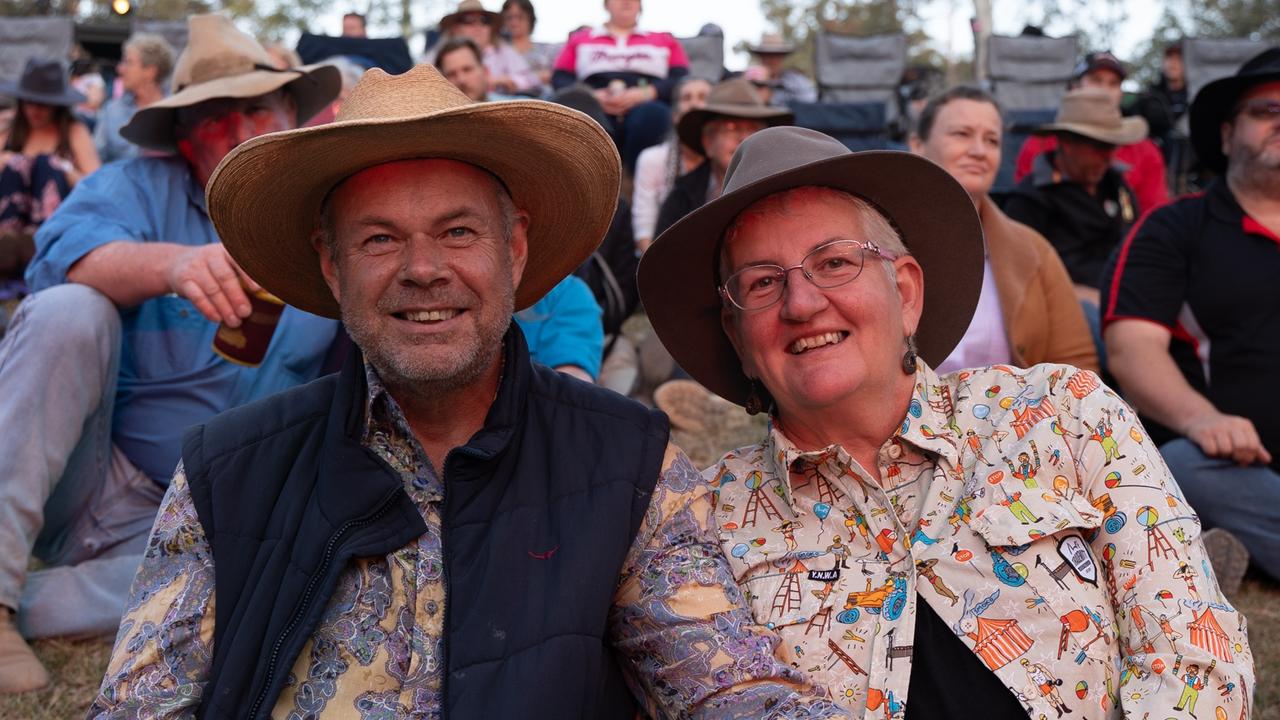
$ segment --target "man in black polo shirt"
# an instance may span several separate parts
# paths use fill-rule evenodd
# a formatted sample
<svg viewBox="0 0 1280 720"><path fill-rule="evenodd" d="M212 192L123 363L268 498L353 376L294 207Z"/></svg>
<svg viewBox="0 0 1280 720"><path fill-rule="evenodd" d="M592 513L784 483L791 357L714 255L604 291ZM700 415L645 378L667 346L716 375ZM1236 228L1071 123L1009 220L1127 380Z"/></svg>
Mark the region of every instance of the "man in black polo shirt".
<svg viewBox="0 0 1280 720"><path fill-rule="evenodd" d="M1257 564L1271 576L1280 579L1280 419L1275 383L1280 364L1280 47L1275 46L1245 63L1236 75L1206 85L1192 103L1190 124L1193 145L1206 166L1222 174L1202 194L1186 197L1145 217L1111 260L1104 289L1104 324L1111 371L1135 408L1148 419L1148 427L1187 498L1206 526L1227 529L1245 543ZM1237 585L1247 563L1242 556L1220 566L1221 551L1214 561L1223 588ZM1219 541L1211 542L1205 537L1212 558Z"/></svg>

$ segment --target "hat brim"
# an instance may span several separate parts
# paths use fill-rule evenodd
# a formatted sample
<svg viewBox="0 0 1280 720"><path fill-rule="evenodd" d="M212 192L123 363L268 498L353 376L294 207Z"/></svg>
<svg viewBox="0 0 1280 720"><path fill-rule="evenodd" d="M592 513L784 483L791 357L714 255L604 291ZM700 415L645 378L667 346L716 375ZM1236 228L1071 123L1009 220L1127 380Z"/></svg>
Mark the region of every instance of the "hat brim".
<svg viewBox="0 0 1280 720"><path fill-rule="evenodd" d="M748 52L757 55L789 55L795 53L797 49L794 45L776 46L768 46L763 45L759 46L748 46Z"/></svg>
<svg viewBox="0 0 1280 720"><path fill-rule="evenodd" d="M322 275L311 237L317 228L321 204L327 193L344 179L373 166L400 160L438 158L470 163L494 174L506 185L516 206L530 213L528 260L514 301L518 310L530 306L581 264L601 242L611 222L618 198L620 162L612 141L598 124L579 112L535 99L471 104L414 117L344 121L261 136L238 147L224 158L210 179L207 192L209 214L227 250L253 279L289 304L320 316L340 317L340 309Z"/></svg>
<svg viewBox="0 0 1280 720"><path fill-rule="evenodd" d="M304 123L337 98L341 88L341 74L335 66L324 64L315 64L284 71L255 70L250 72L191 85L162 100L137 111L120 131L121 136L142 148L163 152L176 152L177 140L175 131L176 110L209 100L221 98L248 98L266 94L282 88L288 89L296 104L299 125Z"/></svg>
<svg viewBox="0 0 1280 720"><path fill-rule="evenodd" d="M1113 129L1082 123L1057 122L1041 126L1035 130L1035 134L1050 134L1062 132L1066 132L1078 135L1100 142L1118 146L1127 145L1139 142L1147 137L1149 127L1145 119L1134 117L1122 118L1121 127Z"/></svg>
<svg viewBox="0 0 1280 720"><path fill-rule="evenodd" d="M73 89L68 89L62 93L54 94L49 94L33 92L24 89L17 83L7 83L0 83L0 95L4 95L23 101L58 107L72 107L86 101L87 97Z"/></svg>
<svg viewBox="0 0 1280 720"><path fill-rule="evenodd" d="M439 26L442 31L445 31L456 22L460 16L480 12L484 14L488 20L488 24L496 30L500 32L502 25L502 18L501 14L493 11L485 10L470 10L461 12L455 12L445 16L439 21Z"/></svg>
<svg viewBox="0 0 1280 720"><path fill-rule="evenodd" d="M716 199L677 222L656 240L640 260L638 283L647 314L657 334L680 367L714 393L743 406L752 388L739 359L721 326L722 303L717 290L718 254L725 229L746 207L774 193L805 186L827 186L861 197L881 211L901 233L905 245L922 267L925 280L925 301L917 336L919 355L934 367L949 355L967 330L977 304L983 277L983 233L976 209L968 194L946 171L925 158L897 151L869 151L838 156L777 173Z"/></svg>
<svg viewBox="0 0 1280 720"><path fill-rule="evenodd" d="M709 105L687 112L680 120L677 126L677 135L681 142L701 155L706 155L702 139L703 129L708 122L714 119L736 119L761 120L769 127L794 124L794 114L786 109L767 106L754 107L730 105Z"/></svg>
<svg viewBox="0 0 1280 720"><path fill-rule="evenodd" d="M1254 86L1280 80L1280 70L1242 75L1235 75L1218 79L1207 84L1196 94L1189 111L1190 138L1198 160L1205 167L1219 174L1226 172L1228 161L1222 150L1221 124L1226 122L1241 94Z"/></svg>

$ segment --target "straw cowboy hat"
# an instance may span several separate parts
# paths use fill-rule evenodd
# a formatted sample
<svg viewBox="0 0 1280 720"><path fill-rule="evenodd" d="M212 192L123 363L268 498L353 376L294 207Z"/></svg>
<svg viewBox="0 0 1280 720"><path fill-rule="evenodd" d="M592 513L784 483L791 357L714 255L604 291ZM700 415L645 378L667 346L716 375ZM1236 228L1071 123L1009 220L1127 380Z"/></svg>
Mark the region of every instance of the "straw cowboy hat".
<svg viewBox="0 0 1280 720"><path fill-rule="evenodd" d="M679 365L707 389L737 404L744 405L752 388L735 351L722 329L718 266L724 232L738 215L750 205L774 193L805 186L821 186L846 191L865 200L880 211L899 232L905 245L923 268L926 300L917 334L919 355L934 367L949 355L966 331L976 307L983 278L983 232L971 197L948 172L920 156L894 151L850 152L843 144L819 132L795 127L778 127L755 133L741 144L726 174L724 194L678 221L655 241L640 261L638 282L643 304L654 329Z"/></svg>
<svg viewBox="0 0 1280 720"><path fill-rule="evenodd" d="M749 45L747 49L750 53L760 55L786 55L796 52L796 46L792 43L785 40L780 34L774 33L767 33L762 35L760 42L755 45Z"/></svg>
<svg viewBox="0 0 1280 720"><path fill-rule="evenodd" d="M737 77L717 84L710 90L705 107L688 111L681 119L677 127L677 134L682 143L699 153L705 155L702 137L704 127L711 120L725 118L759 120L768 126L789 125L794 121L794 114L785 108L772 107L764 104L751 81L744 77Z"/></svg>
<svg viewBox="0 0 1280 720"><path fill-rule="evenodd" d="M479 13L484 15L487 23L496 31L501 30L502 22L502 17L499 13L487 10L483 6L479 0L462 0L455 11L443 17L439 24L441 30L448 33L451 26L467 14Z"/></svg>
<svg viewBox="0 0 1280 720"><path fill-rule="evenodd" d="M273 59L255 39L236 28L228 18L220 15L196 15L188 20L188 44L177 60L172 79L172 95L137 112L119 132L122 136L143 148L166 152L176 152L175 122L177 109L220 98L250 98L269 93L284 87L290 92L296 104L299 124L308 120L336 98L341 88L340 72L331 65L312 65L280 71L274 68Z"/></svg>
<svg viewBox="0 0 1280 720"><path fill-rule="evenodd" d="M52 106L70 107L85 101L85 96L70 87L66 70L60 62L35 58L28 58L19 81L15 83L9 82L0 83L0 95L6 95L23 101Z"/></svg>
<svg viewBox="0 0 1280 720"><path fill-rule="evenodd" d="M1119 107L1106 91L1095 88L1079 88L1065 94L1053 123L1042 125L1034 131L1038 134L1048 134L1060 132L1067 132L1100 142L1118 146L1136 143L1146 138L1148 133L1148 125L1145 119L1137 117L1122 117Z"/></svg>
<svg viewBox="0 0 1280 720"><path fill-rule="evenodd" d="M1195 96L1189 112L1191 140L1197 156L1204 166L1218 173L1225 172L1228 162L1222 150L1221 125L1231 119L1240 97L1251 87L1270 82L1280 81L1280 47L1272 47L1246 61L1234 75L1218 79L1205 85Z"/></svg>
<svg viewBox="0 0 1280 720"><path fill-rule="evenodd" d="M339 182L365 169L398 160L436 158L460 161L488 170L505 184L516 206L530 212L527 264L514 301L518 310L530 306L589 257L608 230L616 206L620 181L620 160L612 140L596 122L574 110L538 100L474 103L429 65L420 65L396 77L377 69L369 70L346 98L334 123L259 136L240 145L225 157L209 180L207 195L209 214L223 243L242 268L261 285L291 305L318 315L338 317L341 311L323 278L311 238L317 227L322 200Z"/></svg>

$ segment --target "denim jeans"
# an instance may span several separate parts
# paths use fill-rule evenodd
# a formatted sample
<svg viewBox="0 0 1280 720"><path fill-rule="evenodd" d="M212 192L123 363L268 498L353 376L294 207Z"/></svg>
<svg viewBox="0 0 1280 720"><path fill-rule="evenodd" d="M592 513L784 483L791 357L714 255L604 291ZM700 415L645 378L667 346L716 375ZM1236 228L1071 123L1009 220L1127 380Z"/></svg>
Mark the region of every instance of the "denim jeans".
<svg viewBox="0 0 1280 720"><path fill-rule="evenodd" d="M111 421L121 340L120 315L111 300L85 285L64 284L34 294L23 300L0 347L0 470L0 605L18 608L18 626L27 637L111 633L116 627L164 489L135 468L111 442ZM26 569L32 553L49 567L28 574Z"/></svg>
<svg viewBox="0 0 1280 720"><path fill-rule="evenodd" d="M646 148L661 143L666 137L671 127L671 108L661 101L654 100L640 104L634 107L622 118L611 117L612 133L619 147L625 170L629 173L634 173L636 162L640 153Z"/></svg>
<svg viewBox="0 0 1280 720"><path fill-rule="evenodd" d="M1240 539L1248 549L1253 563L1275 579L1280 579L1280 475L1265 465L1240 466L1229 459L1209 457L1190 439L1181 438L1165 444L1159 449L1186 500L1199 516L1205 528L1217 527L1229 531Z"/></svg>

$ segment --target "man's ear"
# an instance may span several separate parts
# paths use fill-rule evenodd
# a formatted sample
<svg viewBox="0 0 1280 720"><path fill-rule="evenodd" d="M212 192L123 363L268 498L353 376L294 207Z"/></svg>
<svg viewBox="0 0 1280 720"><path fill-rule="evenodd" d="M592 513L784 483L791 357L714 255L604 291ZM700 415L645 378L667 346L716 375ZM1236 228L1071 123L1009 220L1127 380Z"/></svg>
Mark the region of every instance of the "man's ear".
<svg viewBox="0 0 1280 720"><path fill-rule="evenodd" d="M1233 131L1233 126L1232 122L1228 121L1220 124L1220 136L1221 150L1224 156L1230 157L1230 142Z"/></svg>
<svg viewBox="0 0 1280 720"><path fill-rule="evenodd" d="M922 140L917 133L912 132L908 139L908 145L911 152L917 155L924 155L924 148Z"/></svg>
<svg viewBox="0 0 1280 720"><path fill-rule="evenodd" d="M325 242L323 232L318 229L312 233L311 242L314 250L318 256L321 271L327 285L336 301L341 302L340 297L339 268L334 256Z"/></svg>
<svg viewBox="0 0 1280 720"><path fill-rule="evenodd" d="M530 220L530 215L526 210L518 209L515 215L515 222L512 228L510 244L512 276L512 288L518 288L522 280L528 257L528 231Z"/></svg>

